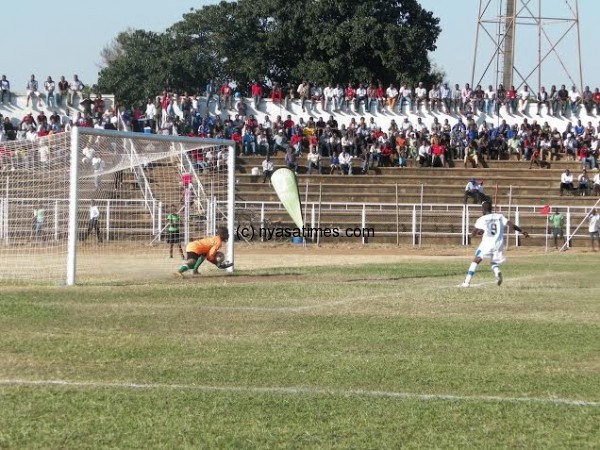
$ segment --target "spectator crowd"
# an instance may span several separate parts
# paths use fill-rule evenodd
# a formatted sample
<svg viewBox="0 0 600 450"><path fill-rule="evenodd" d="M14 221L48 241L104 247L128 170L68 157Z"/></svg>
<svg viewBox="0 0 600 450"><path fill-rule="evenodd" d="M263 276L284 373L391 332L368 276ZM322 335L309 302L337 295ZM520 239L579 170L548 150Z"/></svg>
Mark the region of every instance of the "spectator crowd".
<svg viewBox="0 0 600 450"><path fill-rule="evenodd" d="M297 85L272 85L269 89L255 81L244 94L232 84L209 81L203 96L166 92L132 108L107 108L100 93L91 98L76 74L70 82L62 75L57 84L49 76L41 87L33 74L26 84L26 105L37 106L38 114L28 113L17 124L8 117L3 118L0 130L3 140L32 141L40 137L69 130L74 126L114 129L120 128L130 131L234 140L238 154L272 156L282 152L287 165L295 170L304 165L308 173L365 173L375 167L405 167L411 159L423 166L485 166L488 160L516 159L528 162L530 168L543 166L548 161L562 159L577 160L591 169L596 168L600 150L598 143L599 127L578 118L583 109L589 117L600 114L600 90L587 87L580 93L576 87L552 86L548 91L543 87L534 95L526 84L517 91L513 85L508 90L501 86L488 88L441 84L427 87L421 82L415 86L372 83L329 84L323 87L303 81ZM0 85L2 103L11 102L11 83L3 75ZM271 116L262 113L267 98L280 107L281 115ZM564 118L565 128L551 127L543 116ZM194 151L191 156L198 168L206 167L205 154ZM291 108L296 103L303 112L295 121L292 117ZM0 157L0 166L7 169L8 150L4 150ZM423 120L425 112L434 120L427 123ZM66 109L68 115L59 115L58 108ZM219 114L210 114L211 104ZM346 112L355 115L344 120ZM384 116L386 120L378 124L378 118ZM48 117L43 109L45 104L48 110ZM259 112L265 117L258 121Z"/></svg>

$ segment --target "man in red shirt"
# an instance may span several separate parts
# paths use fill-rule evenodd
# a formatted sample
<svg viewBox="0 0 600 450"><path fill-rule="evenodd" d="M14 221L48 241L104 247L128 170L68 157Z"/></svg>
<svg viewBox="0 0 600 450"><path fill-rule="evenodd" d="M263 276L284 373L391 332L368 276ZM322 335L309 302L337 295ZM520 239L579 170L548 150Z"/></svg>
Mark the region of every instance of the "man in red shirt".
<svg viewBox="0 0 600 450"><path fill-rule="evenodd" d="M230 85L229 85L227 81L225 81L221 86L219 90L220 90L220 95L222 96L220 97L224 99L224 107L228 110L230 110L232 105L232 89ZM219 105L220 110L221 109L221 105Z"/></svg>
<svg viewBox="0 0 600 450"><path fill-rule="evenodd" d="M351 104L354 103L356 92L351 83L349 82L347 87L346 90L346 97L345 95L347 111L348 110L349 112L351 109Z"/></svg>
<svg viewBox="0 0 600 450"><path fill-rule="evenodd" d="M259 106L263 93L262 86L257 81L253 81L253 83L251 87L251 94L254 100L254 104L255 110L259 111Z"/></svg>
<svg viewBox="0 0 600 450"><path fill-rule="evenodd" d="M281 89L278 83L274 83L273 86L271 95L271 99L273 103L274 104L279 103L281 106L282 100L283 98Z"/></svg>

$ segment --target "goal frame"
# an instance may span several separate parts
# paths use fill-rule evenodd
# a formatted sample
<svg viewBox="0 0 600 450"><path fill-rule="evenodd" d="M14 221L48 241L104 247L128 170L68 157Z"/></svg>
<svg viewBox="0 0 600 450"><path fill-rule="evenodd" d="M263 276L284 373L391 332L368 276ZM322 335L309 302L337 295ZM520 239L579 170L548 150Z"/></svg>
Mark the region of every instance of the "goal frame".
<svg viewBox="0 0 600 450"><path fill-rule="evenodd" d="M77 127L73 127L71 131L70 165L69 182L69 199L66 271L66 286L72 286L76 284L77 266L78 220L79 165L79 146L81 136L98 136L131 139L137 136L146 140L164 143L175 143L194 144L199 147L218 146L228 146L227 173L227 226L230 238L227 242L227 257L229 261L234 262L234 240L235 206L235 142L231 140L160 135ZM225 270L233 273L233 265Z"/></svg>

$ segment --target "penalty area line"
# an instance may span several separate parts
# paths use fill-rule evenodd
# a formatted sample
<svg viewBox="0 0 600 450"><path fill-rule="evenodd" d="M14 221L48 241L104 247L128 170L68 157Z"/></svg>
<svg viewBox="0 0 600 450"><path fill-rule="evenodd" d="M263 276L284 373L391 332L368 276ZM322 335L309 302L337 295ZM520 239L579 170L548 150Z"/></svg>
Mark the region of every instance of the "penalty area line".
<svg viewBox="0 0 600 450"><path fill-rule="evenodd" d="M5 379L0 381L0 386L54 387L75 388L111 388L131 390L188 390L202 392L242 393L257 394L306 395L326 395L331 396L385 398L404 400L430 401L471 402L502 403L529 403L562 405L586 407L600 407L600 402L553 397L512 397L481 395L424 394L405 392L353 389L333 389L313 387L269 387L200 385L190 384L172 384L150 383L84 381L50 380L37 380Z"/></svg>

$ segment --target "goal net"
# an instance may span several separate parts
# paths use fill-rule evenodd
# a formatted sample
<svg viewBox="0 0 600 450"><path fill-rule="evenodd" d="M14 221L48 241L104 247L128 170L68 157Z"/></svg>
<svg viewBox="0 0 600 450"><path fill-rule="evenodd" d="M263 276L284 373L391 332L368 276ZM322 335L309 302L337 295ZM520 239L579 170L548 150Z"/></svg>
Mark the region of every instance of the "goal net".
<svg viewBox="0 0 600 450"><path fill-rule="evenodd" d="M70 132L38 138L0 142L0 282L65 282L69 284L91 282L121 282L127 280L167 277L179 268L186 243L199 237L214 235L218 227L226 225L233 236L234 187L234 147L231 141L145 134L81 128L76 127ZM228 261L233 260L233 237L223 250ZM200 271L208 270L211 264L205 263Z"/></svg>

